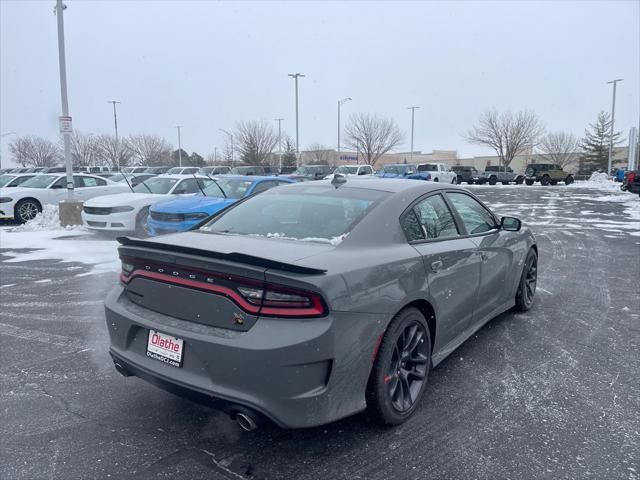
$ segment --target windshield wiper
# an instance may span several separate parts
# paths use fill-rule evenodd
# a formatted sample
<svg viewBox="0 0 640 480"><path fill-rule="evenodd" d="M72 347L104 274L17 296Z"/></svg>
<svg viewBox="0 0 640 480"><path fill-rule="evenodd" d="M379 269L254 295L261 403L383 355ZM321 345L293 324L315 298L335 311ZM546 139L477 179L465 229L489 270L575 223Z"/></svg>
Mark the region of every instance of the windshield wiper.
<svg viewBox="0 0 640 480"><path fill-rule="evenodd" d="M223 195L224 198L227 198L227 196L223 189L221 187L216 180L207 174L206 175L207 177L214 182Z"/></svg>
<svg viewBox="0 0 640 480"><path fill-rule="evenodd" d="M149 187L148 184L147 186L144 180L138 183L138 185L142 183L145 187L149 192L149 193L153 194L153 193ZM136 175L132 173L131 174L133 178L139 178L135 176ZM132 190L133 192L133 189Z"/></svg>
<svg viewBox="0 0 640 480"><path fill-rule="evenodd" d="M192 175L194 178L198 187L204 196L206 197L207 195L201 185L198 178L196 177L195 173L192 173Z"/></svg>
<svg viewBox="0 0 640 480"><path fill-rule="evenodd" d="M123 171L122 174L123 178L131 190L131 191L135 193L135 192L132 186L129 182L125 173Z"/></svg>

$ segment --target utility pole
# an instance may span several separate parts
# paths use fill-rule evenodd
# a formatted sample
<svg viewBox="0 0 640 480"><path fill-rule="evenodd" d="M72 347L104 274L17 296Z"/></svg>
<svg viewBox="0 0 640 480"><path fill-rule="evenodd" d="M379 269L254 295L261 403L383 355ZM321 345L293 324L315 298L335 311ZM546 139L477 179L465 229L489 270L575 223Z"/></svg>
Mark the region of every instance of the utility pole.
<svg viewBox="0 0 640 480"><path fill-rule="evenodd" d="M64 39L64 25L63 12L67 7L63 4L62 0L56 0L55 12L57 17L57 24L59 59L59 69L61 93L62 117L68 120L69 114L67 89L66 68L66 59ZM70 148L70 133L62 132L64 145L65 164L67 187L67 196L70 201L74 199L74 185L72 173L72 164Z"/></svg>
<svg viewBox="0 0 640 480"><path fill-rule="evenodd" d="M287 75L295 79L295 93L296 127L296 167L300 166L299 165L299 119L298 96L298 77L305 77L305 75L298 73L293 74L289 74Z"/></svg>
<svg viewBox="0 0 640 480"><path fill-rule="evenodd" d="M411 106L406 108L412 110L411 121L411 148L410 159L411 163L413 161L414 143L414 121L415 109L419 109L421 107L417 106Z"/></svg>
<svg viewBox="0 0 640 480"><path fill-rule="evenodd" d="M282 169L282 155L281 134L281 124L284 119L282 118L277 118L275 119L278 123L278 141L279 161L279 173Z"/></svg>
<svg viewBox="0 0 640 480"><path fill-rule="evenodd" d="M341 133L341 105L353 99L350 97L348 97L342 100L338 100L338 106L337 127L337 150L338 154L340 153L341 145L340 137Z"/></svg>
<svg viewBox="0 0 640 480"><path fill-rule="evenodd" d="M610 140L609 145L608 166L607 175L610 175L612 167L613 143L614 130L615 116L615 109L616 89L617 83L624 79L615 79L615 80L607 82L607 84L613 84L613 95L611 115L611 119Z"/></svg>
<svg viewBox="0 0 640 480"><path fill-rule="evenodd" d="M177 129L178 143L179 163L179 167L182 167L181 145L181 128L184 127L180 125L175 127Z"/></svg>
<svg viewBox="0 0 640 480"><path fill-rule="evenodd" d="M119 152L119 143L118 130L117 119L116 104L122 103L118 101L112 100L111 101L107 101L107 103L111 103L113 106L114 121L115 139L115 149L117 167L119 172L121 170Z"/></svg>

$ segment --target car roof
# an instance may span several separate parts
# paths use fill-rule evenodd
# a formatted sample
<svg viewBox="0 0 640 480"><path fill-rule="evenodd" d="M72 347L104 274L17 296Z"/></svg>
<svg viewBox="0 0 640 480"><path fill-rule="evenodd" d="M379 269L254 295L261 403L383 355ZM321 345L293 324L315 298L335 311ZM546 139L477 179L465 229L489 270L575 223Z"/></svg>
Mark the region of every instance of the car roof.
<svg viewBox="0 0 640 480"><path fill-rule="evenodd" d="M195 175L196 178L201 178L205 179L209 177L196 173L198 172L194 172L194 174L163 174L158 175L148 174L145 175L153 175L153 177L164 178L175 179L194 178L194 175Z"/></svg>
<svg viewBox="0 0 640 480"><path fill-rule="evenodd" d="M450 184L435 182L428 182L420 180L404 179L388 179L375 177L357 178L352 177L347 179L345 183L340 184L339 188L345 187L348 188L354 188L383 191L393 193L404 192L414 190L426 193L430 191L444 190L450 188L461 188ZM295 183L285 188L308 188L311 186L321 186L334 185L331 180L321 180L312 182Z"/></svg>
<svg viewBox="0 0 640 480"><path fill-rule="evenodd" d="M271 175L266 176L258 175L225 175L220 177L220 179L232 179L252 181L273 180L290 180L288 177Z"/></svg>

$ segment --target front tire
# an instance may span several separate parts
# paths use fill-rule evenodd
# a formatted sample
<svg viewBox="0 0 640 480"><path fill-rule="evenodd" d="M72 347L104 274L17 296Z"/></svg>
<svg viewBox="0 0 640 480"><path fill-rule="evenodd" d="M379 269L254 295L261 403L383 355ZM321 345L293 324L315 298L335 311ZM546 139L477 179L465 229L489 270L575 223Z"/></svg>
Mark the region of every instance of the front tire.
<svg viewBox="0 0 640 480"><path fill-rule="evenodd" d="M22 224L34 219L38 213L42 212L42 207L38 201L31 198L21 200L16 204L14 212L14 217L18 222Z"/></svg>
<svg viewBox="0 0 640 480"><path fill-rule="evenodd" d="M496 185L497 181L497 177L493 176L492 175L489 179L489 184L492 185Z"/></svg>
<svg viewBox="0 0 640 480"><path fill-rule="evenodd" d="M517 178L516 176L515 182L517 185L521 185L523 183L524 179L522 176L518 176Z"/></svg>
<svg viewBox="0 0 640 480"><path fill-rule="evenodd" d="M544 176L543 176L540 182L542 186L543 185L545 186L549 185L550 181L550 177L546 175Z"/></svg>
<svg viewBox="0 0 640 480"><path fill-rule="evenodd" d="M432 181L437 182L439 182L439 180L440 179L436 178Z"/></svg>
<svg viewBox="0 0 640 480"><path fill-rule="evenodd" d="M149 207L143 207L140 211L136 216L136 228L135 233L137 237L141 237L148 236L148 228L147 230L148 223Z"/></svg>
<svg viewBox="0 0 640 480"><path fill-rule="evenodd" d="M568 175L565 179L565 184L568 185L572 184L574 181L574 179L572 175Z"/></svg>
<svg viewBox="0 0 640 480"><path fill-rule="evenodd" d="M534 180L532 179L527 179L525 180L526 184L526 185L530 186L534 184Z"/></svg>
<svg viewBox="0 0 640 480"><path fill-rule="evenodd" d="M528 311L532 307L537 283L537 255L534 249L532 247L529 251L525 260L524 266L516 296L515 311L522 312Z"/></svg>
<svg viewBox="0 0 640 480"><path fill-rule="evenodd" d="M425 389L431 364L431 343L429 327L423 314L415 308L410 307L399 312L390 323L380 345L367 388L367 403L371 413L376 420L388 425L397 425L404 422L413 414L417 407Z"/></svg>

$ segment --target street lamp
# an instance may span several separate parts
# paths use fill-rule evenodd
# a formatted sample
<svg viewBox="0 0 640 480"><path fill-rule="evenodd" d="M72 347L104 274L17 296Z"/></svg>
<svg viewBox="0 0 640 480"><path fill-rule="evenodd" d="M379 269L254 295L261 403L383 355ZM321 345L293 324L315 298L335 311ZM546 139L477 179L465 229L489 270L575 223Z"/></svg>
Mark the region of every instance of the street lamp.
<svg viewBox="0 0 640 480"><path fill-rule="evenodd" d="M282 169L282 156L281 135L281 124L284 119L282 118L277 118L274 120L278 122L278 142L279 162L279 171L283 170Z"/></svg>
<svg viewBox="0 0 640 480"><path fill-rule="evenodd" d="M61 93L62 116L65 121L70 121L69 115L66 71L66 59L64 39L64 27L63 12L67 7L63 4L62 0L56 0L55 12L57 17L57 27L59 62L59 70ZM72 166L70 140L70 134L66 129L62 132L63 136L65 164L67 188L67 197L70 202L74 197L74 183L72 175Z"/></svg>
<svg viewBox="0 0 640 480"><path fill-rule="evenodd" d="M175 127L177 129L178 143L179 163L179 167L182 167L181 145L181 128L183 128L183 126L179 125Z"/></svg>
<svg viewBox="0 0 640 480"><path fill-rule="evenodd" d="M406 108L412 110L412 114L411 133L411 146L410 161L412 162L413 158L414 144L414 121L415 109L419 109L421 107L417 106L411 106Z"/></svg>
<svg viewBox="0 0 640 480"><path fill-rule="evenodd" d="M113 106L114 123L115 137L115 147L116 161L119 172L120 170L119 146L118 130L117 119L116 105L122 102L111 100L106 103L111 103Z"/></svg>
<svg viewBox="0 0 640 480"><path fill-rule="evenodd" d="M233 134L224 129L221 128L217 129L230 137L231 151L231 166L234 167L234 145Z"/></svg>
<svg viewBox="0 0 640 480"><path fill-rule="evenodd" d="M614 132L615 112L615 108L616 90L617 82L623 81L623 79L616 79L611 81L607 82L607 84L613 84L613 95L611 115L611 121L610 138L609 145L608 162L608 166L607 175L611 174L612 164L612 160L613 142Z"/></svg>
<svg viewBox="0 0 640 480"><path fill-rule="evenodd" d="M338 154L340 153L341 143L340 139L341 129L340 120L341 122L341 105L353 99L350 97L348 97L341 100L338 100L338 106L337 127L337 148Z"/></svg>
<svg viewBox="0 0 640 480"><path fill-rule="evenodd" d="M289 74L287 75L295 79L295 98L296 120L296 167L298 166L299 160L299 124L298 93L298 77L305 77L305 75L298 73L293 74Z"/></svg>

